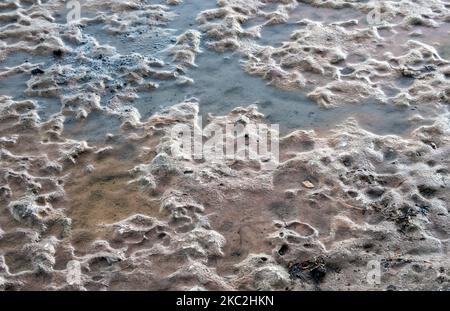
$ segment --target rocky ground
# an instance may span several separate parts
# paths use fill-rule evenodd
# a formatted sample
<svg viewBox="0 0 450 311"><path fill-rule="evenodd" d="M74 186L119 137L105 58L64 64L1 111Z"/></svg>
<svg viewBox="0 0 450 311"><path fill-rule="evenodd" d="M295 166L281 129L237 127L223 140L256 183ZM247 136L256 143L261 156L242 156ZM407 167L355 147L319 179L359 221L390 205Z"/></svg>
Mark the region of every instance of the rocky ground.
<svg viewBox="0 0 450 311"><path fill-rule="evenodd" d="M4 290L402 290L450 290L449 234L450 104L450 3L442 1L259 0L179 1L108 0L82 2L81 20L67 24L65 1L8 1L0 3L0 286ZM366 130L366 123L383 121L354 114L331 130L301 128L279 133L280 158L274 170L264 170L266 159L210 161L188 160L173 152L182 144L171 130L182 123L194 127L202 113L202 100L193 97L174 104L168 102L148 103L154 109L147 117L135 102L166 87L173 93L186 86L197 87L191 75L197 68L196 60L206 48L218 55L232 53L242 61L242 70L286 92L302 92L317 106L327 110L374 100L379 106L414 111L405 121L412 128L401 135L382 135ZM251 102L224 115L208 114L207 127L221 127L228 123L269 123L259 107ZM380 267L380 282L367 281L374 265ZM267 34L268 29L284 37Z"/></svg>

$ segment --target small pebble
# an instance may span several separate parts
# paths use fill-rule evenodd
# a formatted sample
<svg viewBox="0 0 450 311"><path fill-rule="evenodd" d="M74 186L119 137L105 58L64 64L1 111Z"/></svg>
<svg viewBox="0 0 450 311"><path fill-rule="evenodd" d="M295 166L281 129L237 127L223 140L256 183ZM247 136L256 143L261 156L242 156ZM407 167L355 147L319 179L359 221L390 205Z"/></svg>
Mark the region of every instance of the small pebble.
<svg viewBox="0 0 450 311"><path fill-rule="evenodd" d="M302 184L304 187L310 189L315 187L314 184L313 184L308 180L304 181L303 180Z"/></svg>

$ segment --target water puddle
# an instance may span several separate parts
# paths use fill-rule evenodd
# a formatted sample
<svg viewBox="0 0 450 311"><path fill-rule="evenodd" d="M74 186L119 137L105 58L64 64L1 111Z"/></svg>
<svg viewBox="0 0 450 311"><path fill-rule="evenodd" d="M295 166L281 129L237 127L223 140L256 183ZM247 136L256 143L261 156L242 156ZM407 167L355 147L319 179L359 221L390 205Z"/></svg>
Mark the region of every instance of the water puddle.
<svg viewBox="0 0 450 311"><path fill-rule="evenodd" d="M408 120L416 111L406 108L398 108L368 100L357 105L325 109L320 107L307 97L305 92L297 91L283 91L267 84L264 80L247 74L242 67L242 61L239 56L232 54L219 54L207 49L202 39L203 52L196 59L197 66L188 70L187 75L194 80L194 84L179 85L176 80L167 80L160 83L158 89L138 92L138 97L131 104L138 109L144 120L165 107L176 104L192 97L199 99L201 115L206 119L208 113L219 115L226 114L236 107L256 104L262 113L266 115L268 122L280 124L280 128L285 132L295 129L314 129L318 131L326 131L350 117L357 119L363 127L378 134L406 134L412 127ZM215 1L201 2L186 1L179 5L170 7L174 14L166 26L150 26L145 32L140 24L126 32L118 34L111 33L104 24L92 22L80 27L84 35L89 40L95 38L99 43L114 47L117 53L125 56L135 53L150 57L157 56L170 63L170 58L167 54L167 47L174 43L176 35L188 29L199 29L194 19L201 11L216 7ZM358 11L348 8L338 10L326 8L318 8L301 3L290 14L288 23L266 26L262 30L262 38L258 39L258 43L275 46L288 39L291 33L301 27L297 22L303 19L332 23L356 18L364 26L366 16ZM78 139L86 139L93 142L101 141L107 133L118 131L120 120L95 111L84 121L71 117L66 118L65 131ZM30 74L20 73L3 80L0 86L0 93L19 99L27 98L23 93ZM24 52L8 56L0 65L4 68L16 66L29 61L42 63L42 69L53 64L51 58L31 56ZM59 98L32 98L38 100L40 116L45 119L58 112ZM412 78L399 78L396 82L397 88L384 89L391 98L399 93L399 88L408 88L415 82ZM79 66L90 66L96 71L97 63L82 63L68 56L61 64L70 63ZM102 94L102 105L106 107L114 94ZM261 18L257 18L245 24L247 28L262 22ZM440 46L444 54L449 45L446 39L442 39ZM342 75L351 74L351 68L341 68ZM273 4L266 6L265 11L269 12L277 7ZM397 40L400 33L391 35L387 40ZM113 67L100 70L108 74L114 71ZM93 12L83 12L88 17L93 17ZM429 29L421 29L424 35L428 35ZM435 35L428 38L435 41L439 38ZM156 1L155 4L163 4L165 1ZM348 61L352 62L352 55Z"/></svg>
<svg viewBox="0 0 450 311"><path fill-rule="evenodd" d="M137 29L129 33L115 34L108 31L103 24L97 23L93 23L82 27L83 33L93 37L102 45L108 45L115 48L118 53L124 55L135 53L139 53L143 55L154 55L163 50L171 43L171 34L174 32L169 30L164 30L158 27L151 27L151 30Z"/></svg>
<svg viewBox="0 0 450 311"><path fill-rule="evenodd" d="M77 140L85 140L89 143L101 143L105 141L107 134L118 134L121 122L117 117L109 116L99 111L93 111L86 118L81 120L72 115L67 115L64 124L64 135Z"/></svg>
<svg viewBox="0 0 450 311"><path fill-rule="evenodd" d="M171 8L176 15L167 25L167 27L176 30L179 34L189 29L196 29L197 27L196 18L198 14L205 10L213 9L217 7L216 1L182 1L184 2Z"/></svg>
<svg viewBox="0 0 450 311"><path fill-rule="evenodd" d="M413 111L371 101L355 105L326 109L320 107L300 91L284 91L268 85L266 81L248 74L244 71L237 55L229 54L219 55L211 51L205 50L197 59L198 67L191 70L188 75L196 81L193 85L179 86L174 82L140 96L133 104L141 113L142 117L148 117L163 107L172 105L193 97L198 98L200 105L200 111L205 121L208 113L219 115L228 114L234 107L256 104L261 112L266 115L268 122L280 124L280 129L285 132L295 129L314 129L320 131L325 131L331 129L348 118L353 117L361 122L361 126L378 134L404 134L413 127L408 124L407 118L415 112ZM368 120L368 114L372 120Z"/></svg>

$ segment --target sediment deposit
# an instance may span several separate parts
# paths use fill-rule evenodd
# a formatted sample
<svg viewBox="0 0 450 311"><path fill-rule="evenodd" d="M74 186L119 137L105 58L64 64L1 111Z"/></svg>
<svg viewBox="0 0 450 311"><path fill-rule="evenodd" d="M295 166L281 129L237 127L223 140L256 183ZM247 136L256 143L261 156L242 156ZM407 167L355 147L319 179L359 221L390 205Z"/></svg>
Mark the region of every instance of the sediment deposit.
<svg viewBox="0 0 450 311"><path fill-rule="evenodd" d="M449 235L450 105L450 3L441 0L403 1L290 0L148 1L133 0L81 1L81 19L68 23L65 1L32 1L10 0L0 3L0 290L446 290L450 289ZM178 151L184 143L172 133L175 126L201 127L200 116L206 129L221 128L228 124L268 124L275 114L282 130L273 134L279 144L280 161L265 158L209 161L185 158ZM249 92L254 101L243 104L231 102L225 114L218 106L204 104L212 92L220 103L236 92ZM283 97L259 99L252 87L262 80L266 88L288 96L298 96L298 103L283 106ZM208 79L223 67L239 63L238 71L220 80ZM381 282L368 281L372 263L380 265ZM224 89L228 82L239 78L246 71L238 87ZM207 61L221 65L202 68ZM336 118L321 117L336 111ZM261 140L256 131L247 134ZM306 120L317 118L312 127ZM306 116L301 107L312 110Z"/></svg>

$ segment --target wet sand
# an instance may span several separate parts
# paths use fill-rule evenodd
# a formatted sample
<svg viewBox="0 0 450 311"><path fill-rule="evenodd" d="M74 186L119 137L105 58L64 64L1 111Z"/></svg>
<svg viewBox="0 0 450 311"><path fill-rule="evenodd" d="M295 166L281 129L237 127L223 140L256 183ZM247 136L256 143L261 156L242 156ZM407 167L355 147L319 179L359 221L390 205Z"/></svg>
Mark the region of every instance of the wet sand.
<svg viewBox="0 0 450 311"><path fill-rule="evenodd" d="M450 4L443 1L384 1L379 23L371 25L367 18L377 1L204 1L184 0L177 4L170 1L81 1L81 20L68 25L63 1L52 0L39 4L17 0L0 3L0 290L446 290L450 289L449 240L450 236L449 193L450 125L448 107L450 100ZM264 159L214 162L182 159L171 152L181 141L170 133L176 124L193 125L202 116L204 125L221 127L227 122L279 123L280 161L273 170L264 170ZM381 282L369 282L370 262L380 263Z"/></svg>

